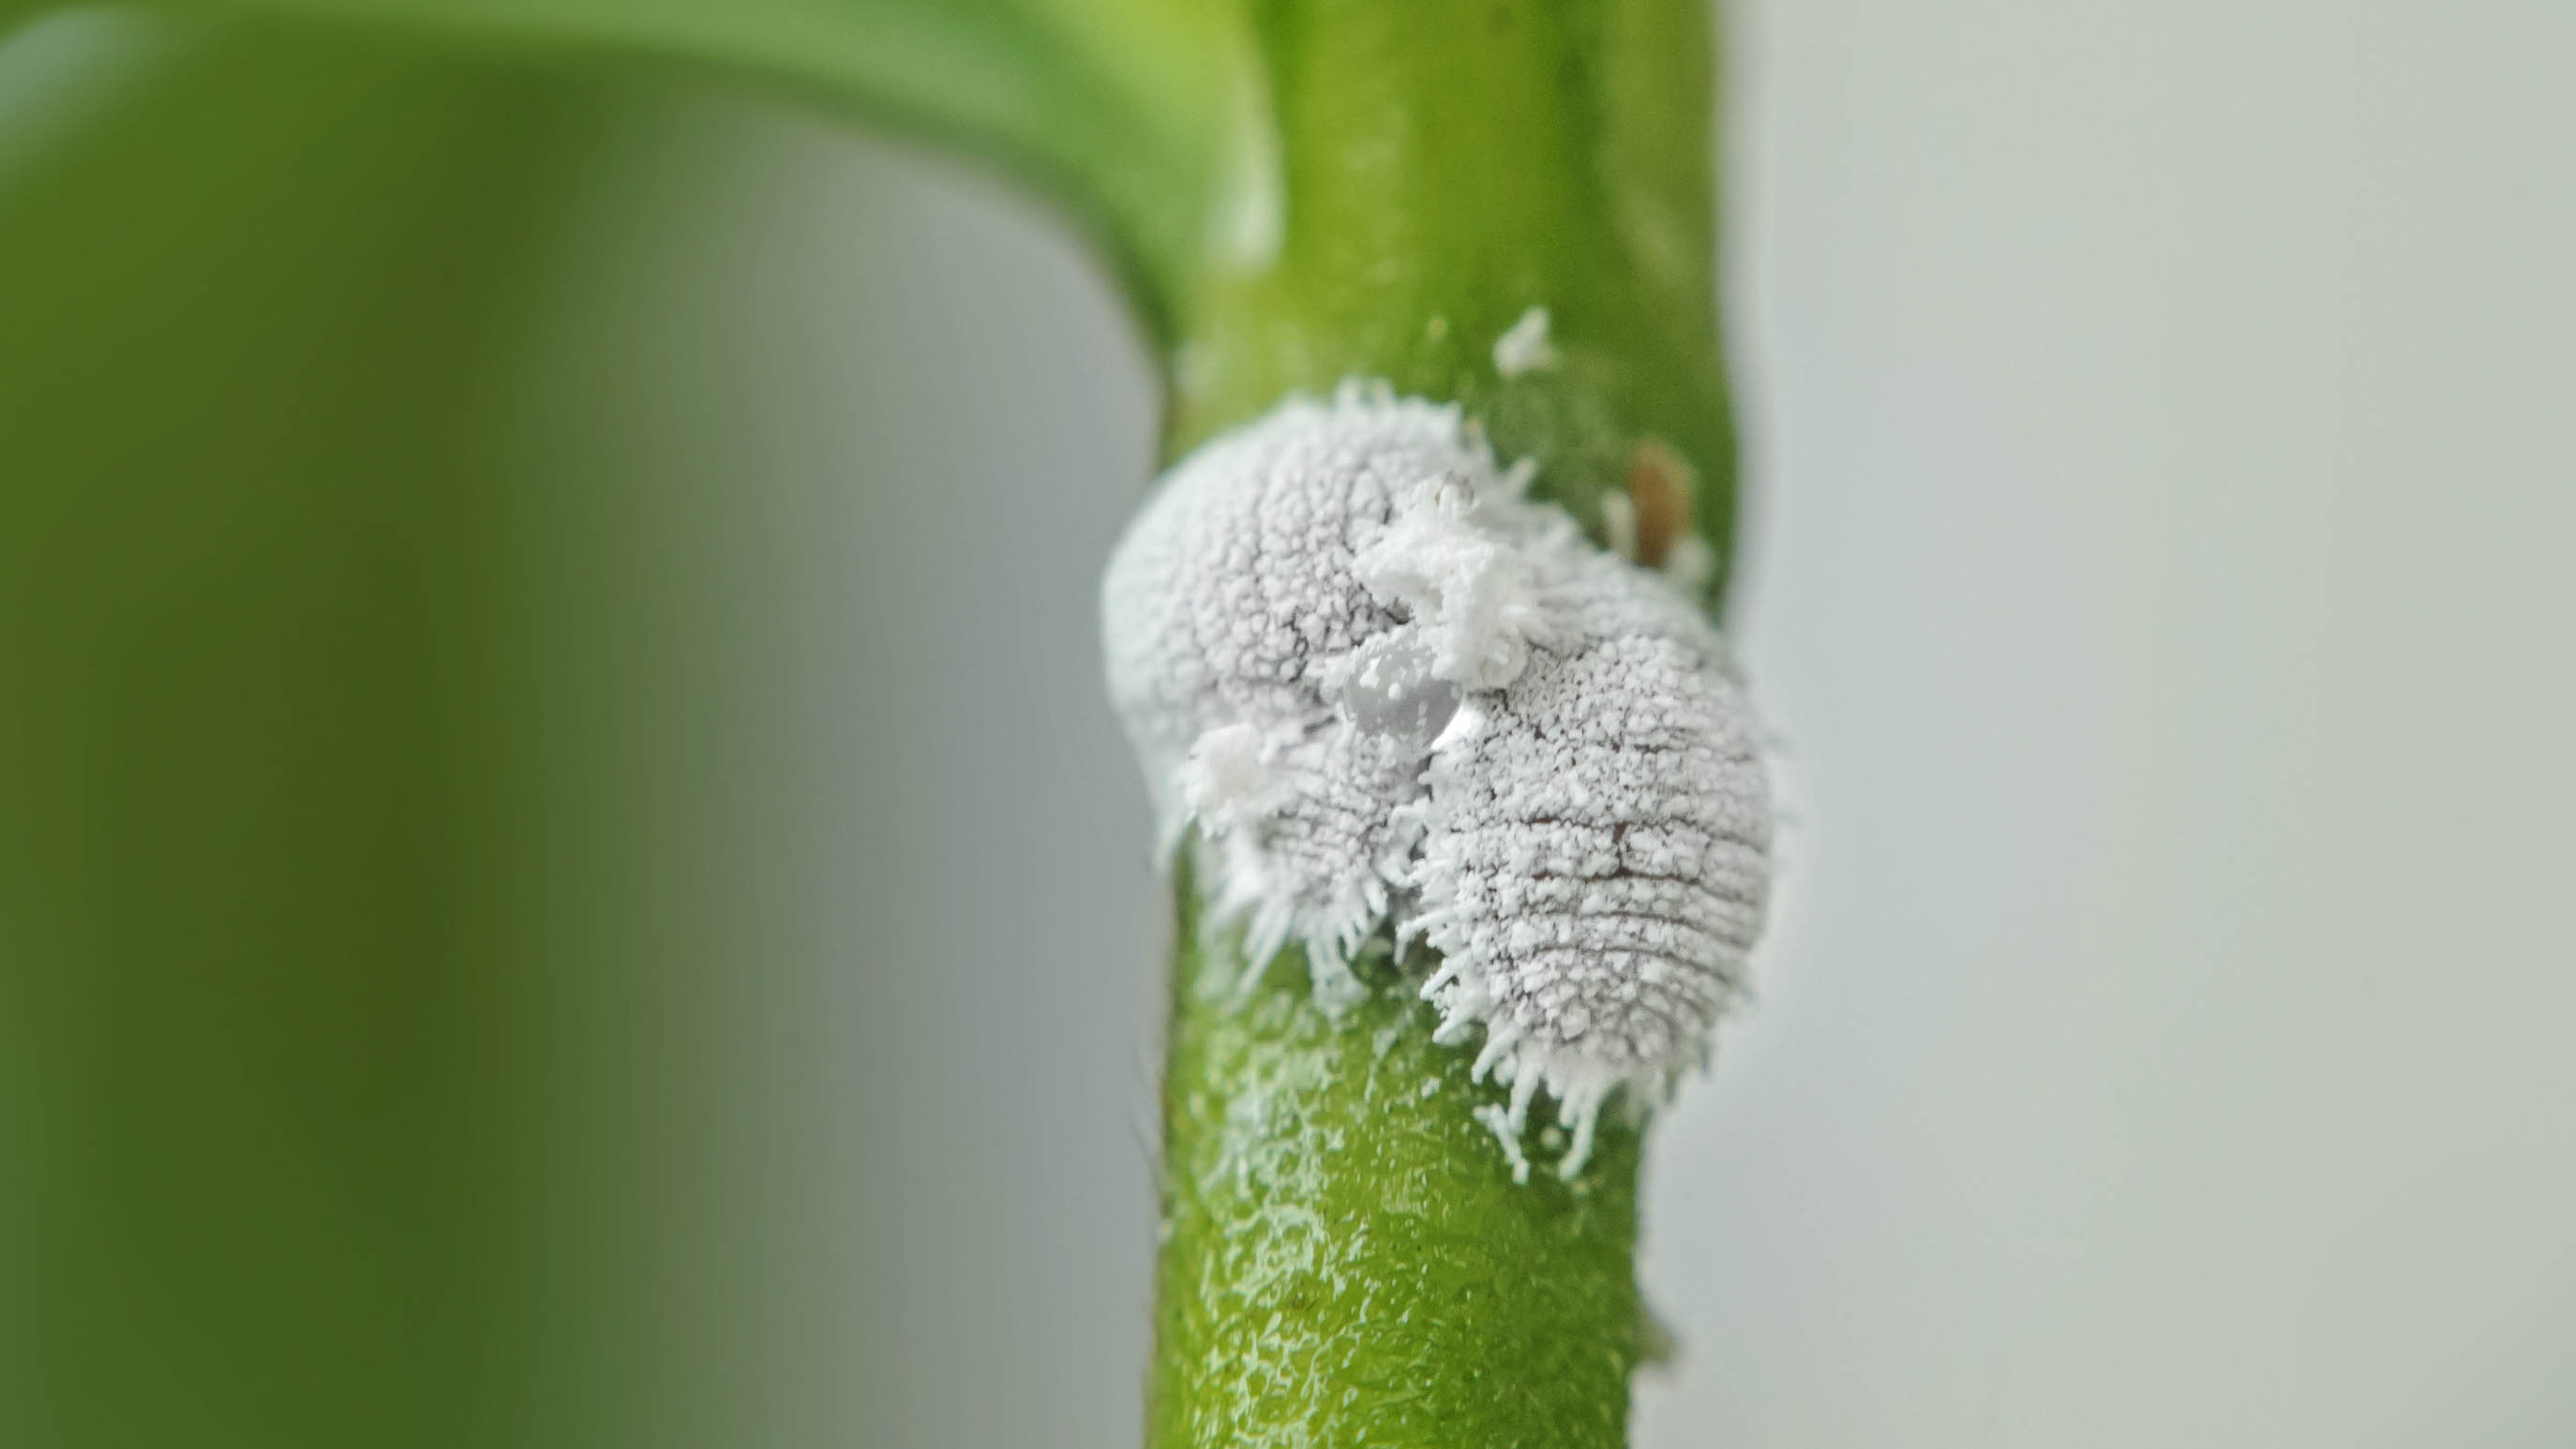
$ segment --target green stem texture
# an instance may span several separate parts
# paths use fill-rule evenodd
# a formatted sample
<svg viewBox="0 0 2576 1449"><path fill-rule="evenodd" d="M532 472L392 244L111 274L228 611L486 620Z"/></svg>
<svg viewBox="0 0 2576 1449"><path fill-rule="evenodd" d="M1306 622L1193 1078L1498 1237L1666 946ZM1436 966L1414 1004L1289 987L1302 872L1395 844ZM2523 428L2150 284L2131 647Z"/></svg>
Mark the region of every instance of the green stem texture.
<svg viewBox="0 0 2576 1449"><path fill-rule="evenodd" d="M1693 0L1254 0L1276 168L1268 231L1206 261L1181 308L1166 451L1173 457L1296 392L1323 393L1348 376L1388 380L1398 392L1462 402L1505 457L1540 461L1539 488L1600 534L1602 495L1624 486L1641 444L1660 443L1694 472L1694 522L1723 565L1733 533L1734 462L1715 301L1713 45L1704 8ZM1524 1185L1472 1108L1502 1095L1467 1078L1472 1049L1432 1044L1433 1013L1389 971L1365 1004L1332 1023L1310 1001L1301 963L1277 961L1247 999L1233 943L1202 940L1193 889L1183 876L1164 1101L1165 1148L1157 1329L1147 1436L1154 1446L1368 1446L1372 1449L1595 1449L1624 1443L1631 1375L1648 1337L1633 1271L1640 1145L1635 1128L1611 1124L1578 1181L1560 1181L1542 1155ZM1532 305L1550 310L1556 365L1507 379L1494 369L1492 343Z"/></svg>

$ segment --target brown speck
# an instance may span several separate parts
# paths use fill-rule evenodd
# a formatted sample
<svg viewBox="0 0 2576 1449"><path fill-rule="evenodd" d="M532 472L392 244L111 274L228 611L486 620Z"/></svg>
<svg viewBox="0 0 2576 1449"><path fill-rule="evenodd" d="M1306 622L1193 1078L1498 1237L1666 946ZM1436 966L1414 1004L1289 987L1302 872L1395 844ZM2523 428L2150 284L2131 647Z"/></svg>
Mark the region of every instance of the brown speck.
<svg viewBox="0 0 2576 1449"><path fill-rule="evenodd" d="M1651 436L1638 442L1630 453L1627 470L1627 490L1634 506L1637 561L1649 567L1663 567L1674 545L1691 531L1693 502L1697 480L1691 465L1668 444Z"/></svg>

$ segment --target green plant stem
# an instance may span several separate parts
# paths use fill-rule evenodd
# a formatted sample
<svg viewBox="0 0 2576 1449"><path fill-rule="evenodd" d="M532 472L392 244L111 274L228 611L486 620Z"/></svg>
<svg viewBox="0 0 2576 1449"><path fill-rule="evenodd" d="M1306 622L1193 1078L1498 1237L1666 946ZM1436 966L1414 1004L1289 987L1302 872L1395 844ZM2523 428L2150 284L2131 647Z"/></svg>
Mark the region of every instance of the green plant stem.
<svg viewBox="0 0 2576 1449"><path fill-rule="evenodd" d="M1172 456L1300 391L1322 393L1347 377L1386 379L1400 392L1461 402L1503 455L1540 460L1539 488L1599 533L1602 495L1622 486L1639 443L1659 439L1696 471L1696 524L1723 561L1733 534L1734 466L1714 294L1713 51L1702 6L1676 0L1273 0L1252 5L1279 159L1274 246L1210 262L1185 295L1165 451ZM1502 1093L1467 1080L1471 1050L1432 1044L1432 1013L1389 971L1367 1003L1332 1023L1310 1002L1301 964L1279 961L1247 999L1233 945L1202 941L1192 887L1183 877L1165 1089L1163 1215L1149 1441L1158 1446L1615 1446L1625 1441L1629 1375L1645 1349L1633 1264L1640 1143L1634 1128L1611 1125L1578 1182L1555 1178L1543 1151L1526 1184L1515 1183L1501 1142L1470 1114ZM1532 305L1550 309L1557 365L1507 380L1491 360L1493 341Z"/></svg>
<svg viewBox="0 0 2576 1449"><path fill-rule="evenodd" d="M1734 435L1720 350L1715 285L1713 42L1701 0L1255 0L1252 9L1274 123L1276 247L1258 256L1217 255L1184 293L1165 452L1171 458L1297 391L1324 392L1348 376L1382 378L1404 393L1458 401L1484 422L1500 454L1540 460L1539 490L1597 526L1600 495L1621 485L1630 451L1643 437L1660 437L1698 470L1698 526L1724 561L1734 527ZM1557 365L1507 380L1493 369L1492 343L1533 305L1550 310Z"/></svg>
<svg viewBox="0 0 2576 1449"><path fill-rule="evenodd" d="M1237 991L1243 964L1230 949L1198 946L1194 904L1184 881L1165 1100L1164 1216L1149 1444L1162 1445L1608 1446L1623 1443L1630 1371L1640 1356L1641 1309L1633 1274L1639 1134L1606 1122L1591 1165L1571 1184L1537 1162L1526 1185L1513 1182L1496 1136L1470 1115L1469 1053L1431 1042L1436 1013L1390 980L1339 1021L1327 1021L1311 1002L1302 961L1282 962L1248 999Z"/></svg>

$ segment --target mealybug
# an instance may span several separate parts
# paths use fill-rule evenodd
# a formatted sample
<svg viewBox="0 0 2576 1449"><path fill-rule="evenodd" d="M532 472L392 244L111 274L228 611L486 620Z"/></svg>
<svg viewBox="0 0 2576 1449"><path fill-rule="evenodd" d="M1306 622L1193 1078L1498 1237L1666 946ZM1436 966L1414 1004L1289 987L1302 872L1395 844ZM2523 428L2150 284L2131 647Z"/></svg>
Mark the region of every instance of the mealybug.
<svg viewBox="0 0 2576 1449"><path fill-rule="evenodd" d="M1146 505L1113 556L1103 592L1111 693L1139 752L1170 849L1195 825L1215 924L1243 923L1255 972L1292 938L1305 946L1320 1002L1333 1011L1359 994L1350 957L1380 927L1427 940L1445 959L1422 990L1443 1012L1443 1040L1485 1030L1476 1069L1511 1084L1510 1107L1490 1118L1515 1161L1528 1103L1544 1087L1575 1134L1561 1171L1580 1170L1602 1105L1622 1086L1640 1109L1662 1100L1740 989L1766 904L1772 817L1751 716L1718 635L1672 581L1588 544L1561 510L1525 499L1529 468L1501 469L1455 408L1395 398L1384 388L1347 385L1329 402L1294 401L1185 458Z"/></svg>

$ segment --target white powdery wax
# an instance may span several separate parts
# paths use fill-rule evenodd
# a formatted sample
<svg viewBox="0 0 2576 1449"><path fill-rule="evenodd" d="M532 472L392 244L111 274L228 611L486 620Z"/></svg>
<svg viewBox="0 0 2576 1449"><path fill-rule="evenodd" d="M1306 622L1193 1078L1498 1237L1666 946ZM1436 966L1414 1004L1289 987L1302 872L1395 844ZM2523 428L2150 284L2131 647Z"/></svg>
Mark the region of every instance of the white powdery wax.
<svg viewBox="0 0 2576 1449"><path fill-rule="evenodd" d="M1600 1109L1622 1087L1639 1110L1663 1100L1740 990L1767 899L1771 813L1756 733L1719 637L1672 582L1587 544L1563 511L1525 499L1528 467L1502 470L1456 410L1348 384L1330 402L1294 401L1202 448L1174 468L1118 546L1103 586L1111 693L1142 760L1169 851L1195 826L1212 927L1242 924L1255 973L1291 939L1305 946L1320 1003L1335 1012L1361 994L1350 957L1379 928L1426 939L1444 958L1422 992L1442 1009L1441 1041L1485 1030L1476 1070L1511 1084L1509 1107L1480 1114L1504 1139L1517 1176L1528 1105L1544 1087L1575 1137L1560 1171L1581 1169Z"/></svg>

